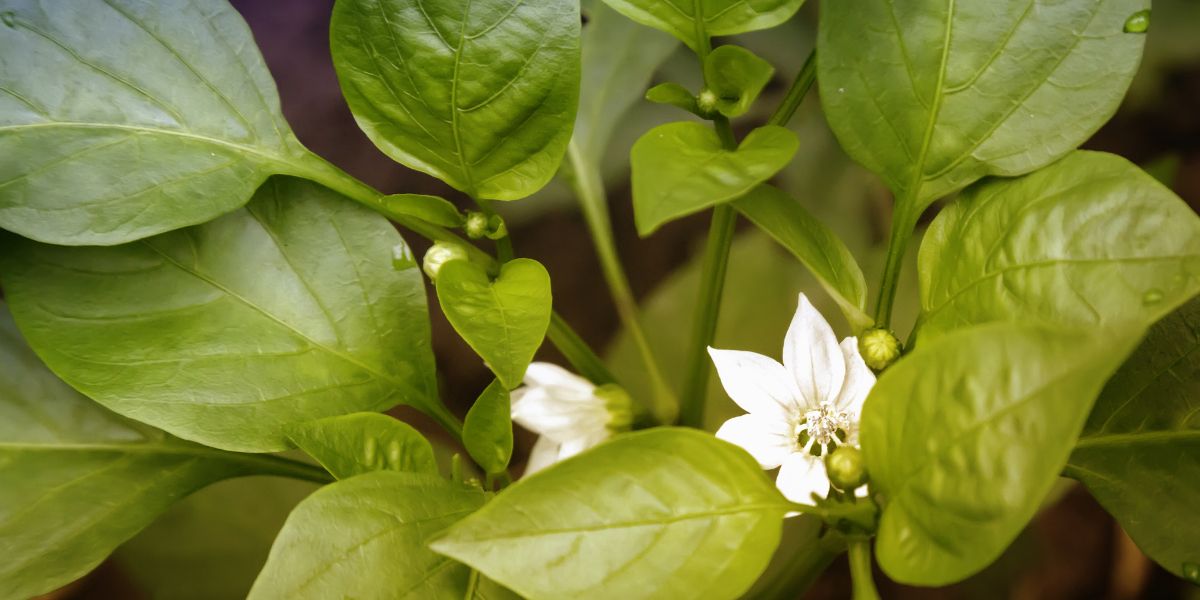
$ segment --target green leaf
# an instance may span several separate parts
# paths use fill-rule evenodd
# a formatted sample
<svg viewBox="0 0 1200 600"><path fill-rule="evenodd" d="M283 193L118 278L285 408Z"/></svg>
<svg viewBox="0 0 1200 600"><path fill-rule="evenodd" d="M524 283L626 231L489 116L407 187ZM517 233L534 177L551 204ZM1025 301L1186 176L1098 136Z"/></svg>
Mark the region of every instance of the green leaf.
<svg viewBox="0 0 1200 600"><path fill-rule="evenodd" d="M708 44L709 36L731 35L770 28L784 23L800 8L804 0L603 0L611 7L634 21L669 33L682 41L695 51Z"/></svg>
<svg viewBox="0 0 1200 600"><path fill-rule="evenodd" d="M409 403L448 423L453 421L437 399L422 276L417 268L392 269L392 250L404 242L386 219L315 185L296 179L276 178L266 183L248 207L206 224L116 248L69 248L43 245L11 236L0 240L0 277L18 323L39 355L71 385L111 409L184 438L225 449L258 452L288 449L286 425L349 412L384 410L400 402Z"/></svg>
<svg viewBox="0 0 1200 600"><path fill-rule="evenodd" d="M526 197L544 186L556 172L570 138L578 102L580 14L578 1L456 0L433 2L425 0L339 0L335 5L331 28L332 53L342 89L359 125L379 148L399 162L437 177L476 198L511 200Z"/></svg>
<svg viewBox="0 0 1200 600"><path fill-rule="evenodd" d="M119 545L135 535L178 499L219 479L258 473L295 474L292 463L271 457L232 454L188 443L116 415L88 400L57 379L24 343L4 306L0 303L0 539L4 540L5 560L0 565L0 589L4 597L25 598L51 591L89 572ZM301 476L315 475L301 469Z"/></svg>
<svg viewBox="0 0 1200 600"><path fill-rule="evenodd" d="M832 2L821 10L817 46L822 105L832 128L849 155L884 179L912 219L932 201L960 189L986 175L1021 175L1051 163L1083 142L1114 114L1138 67L1145 36L1122 32L1125 18L1148 5L1148 0L1081 0L1065 2L977 2L924 0L896 3L889 0L866 0L858 2Z"/></svg>
<svg viewBox="0 0 1200 600"><path fill-rule="evenodd" d="M667 82L653 87L646 92L645 98L654 103L671 105L696 115L701 115L696 97L686 88L679 84L671 82Z"/></svg>
<svg viewBox="0 0 1200 600"><path fill-rule="evenodd" d="M0 227L48 243L75 245L118 244L209 220L242 206L270 173L290 172L292 163L308 152L296 141L282 115L275 87L244 21L225 0L109 1L77 3L18 1L4 2L5 27L0 27L0 55L11 59L0 63L0 172Z"/></svg>
<svg viewBox="0 0 1200 600"><path fill-rule="evenodd" d="M467 414L463 430L463 442L472 459L491 475L503 472L510 461L513 449L513 437L510 395L499 380L494 380L482 393Z"/></svg>
<svg viewBox="0 0 1200 600"><path fill-rule="evenodd" d="M767 62L746 49L735 45L724 45L713 50L705 59L703 67L706 82L709 90L717 96L716 107L718 112L727 117L732 118L745 114L774 74L774 68Z"/></svg>
<svg viewBox="0 0 1200 600"><path fill-rule="evenodd" d="M995 323L958 331L917 348L882 374L864 405L860 438L874 490L886 499L875 548L881 567L895 581L936 587L961 580L993 562L1025 526L1057 479L1100 387L1133 346L1133 336L1075 334L1024 324Z"/></svg>
<svg viewBox="0 0 1200 600"><path fill-rule="evenodd" d="M633 196L637 229L642 236L647 236L664 223L738 197L779 172L792 158L798 147L798 140L793 133L781 127L768 125L754 130L744 139L736 150L726 150L712 128L696 122L675 122L654 128L641 137L634 145L631 153Z"/></svg>
<svg viewBox="0 0 1200 600"><path fill-rule="evenodd" d="M290 440L320 463L336 478L343 479L356 475L381 470L438 474L438 467L432 446L418 431L407 424L387 415L367 412L326 418L290 426L287 431Z"/></svg>
<svg viewBox="0 0 1200 600"><path fill-rule="evenodd" d="M482 266L466 261L451 261L443 265L438 275L436 289L440 305L451 325L487 364L507 390L519 386L526 369L543 340L549 324L552 310L551 285L549 275L541 264L531 259L517 259L503 264L497 278L492 282Z"/></svg>
<svg viewBox="0 0 1200 600"><path fill-rule="evenodd" d="M769 185L760 185L732 203L737 210L787 249L815 275L822 286L838 304L854 331L860 331L872 325L874 321L864 312L866 304L866 283L862 272L850 251L834 233L784 192Z"/></svg>
<svg viewBox="0 0 1200 600"><path fill-rule="evenodd" d="M384 206L385 214L411 216L429 223L449 228L458 228L464 225L465 218L452 203L440 197L420 194L394 194L380 198L380 203Z"/></svg>
<svg viewBox="0 0 1200 600"><path fill-rule="evenodd" d="M621 436L512 485L479 511L455 525L430 545L434 550L470 564L489 577L530 598L630 598L675 597L734 598L746 591L766 566L780 538L782 517L790 507L747 453L708 434L690 429L657 429Z"/></svg>
<svg viewBox="0 0 1200 600"><path fill-rule="evenodd" d="M327 598L420 598L461 600L466 594L471 569L426 549L427 538L481 507L487 499L483 491L428 475L381 471L353 477L322 488L301 503L287 520L268 557L267 562L249 594L249 600Z"/></svg>
<svg viewBox="0 0 1200 600"><path fill-rule="evenodd" d="M1113 514L1141 549L1165 568L1179 575L1186 575L1186 563L1200 564L1196 542L1200 537L1200 522L1195 515L1200 502L1200 299L1195 299L1153 327L1139 348L1109 382L1098 399L1066 468L1067 474L1083 482L1102 505Z"/></svg>
<svg viewBox="0 0 1200 600"><path fill-rule="evenodd" d="M1107 327L1144 329L1200 291L1200 218L1174 194L1124 159L1103 153L1075 152L1053 165L1021 178L987 180L969 188L937 217L924 237L919 264L923 310L918 334L923 340L965 325L1001 320L1022 321L1032 320L1080 328Z"/></svg>

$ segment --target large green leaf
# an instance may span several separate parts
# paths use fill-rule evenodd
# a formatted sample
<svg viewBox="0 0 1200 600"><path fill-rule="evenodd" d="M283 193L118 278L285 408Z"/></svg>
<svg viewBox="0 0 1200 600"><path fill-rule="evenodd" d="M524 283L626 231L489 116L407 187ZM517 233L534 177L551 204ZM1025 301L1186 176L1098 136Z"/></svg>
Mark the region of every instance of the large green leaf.
<svg viewBox="0 0 1200 600"><path fill-rule="evenodd" d="M838 304L853 329L858 332L872 325L873 321L864 311L866 304L866 283L862 272L850 251L837 236L796 201L777 188L767 185L761 185L732 203L736 209L786 248L808 268Z"/></svg>
<svg viewBox="0 0 1200 600"><path fill-rule="evenodd" d="M24 343L4 306L0 303L0 531L5 559L0 565L0 598L22 599L50 591L87 573L123 542L141 530L178 499L219 479L257 473L292 474L298 470L289 462L271 457L226 453L185 442L116 415L88 400L57 379ZM314 476L308 470L300 469L301 476Z"/></svg>
<svg viewBox="0 0 1200 600"><path fill-rule="evenodd" d="M786 166L799 147L795 134L781 127L768 125L752 131L735 150L727 150L711 127L695 122L677 122L663 125L650 130L635 143L631 152L633 196L636 225L641 236L649 235L664 223L738 197L773 176Z"/></svg>
<svg viewBox="0 0 1200 600"><path fill-rule="evenodd" d="M0 241L0 274L15 317L35 349L53 370L75 387L115 411L188 439L229 450L274 451L288 448L286 425L339 414L386 409L400 402L410 403L444 420L449 419L437 398L422 277L414 265L394 271L391 251L404 243L386 219L310 183L279 177L266 183L248 207L204 225L113 248L72 248L43 245L12 236Z"/></svg>
<svg viewBox="0 0 1200 600"><path fill-rule="evenodd" d="M1194 300L1153 327L1144 342L1110 381L1098 399L1067 467L1067 474L1083 482L1107 510L1111 512L1139 546L1152 558L1174 573L1184 575L1188 564L1200 565L1200 519L1196 519L1196 507L1200 505L1200 300Z"/></svg>
<svg viewBox="0 0 1200 600"><path fill-rule="evenodd" d="M319 462L336 478L341 479L368 472L384 470L438 474L438 467L432 445L414 428L390 416L370 412L330 417L293 425L287 429L289 439Z"/></svg>
<svg viewBox="0 0 1200 600"><path fill-rule="evenodd" d="M1058 477L1097 393L1134 343L1128 336L1074 334L1030 325L998 323L962 330L921 346L883 373L864 405L860 437L874 491L881 492L886 501L875 547L881 566L894 580L919 585L943 585L963 579L991 563L1024 527Z"/></svg>
<svg viewBox="0 0 1200 600"><path fill-rule="evenodd" d="M484 491L428 475L381 471L353 477L322 488L302 502L289 517L271 550L266 564L249 595L250 600L324 598L393 599L407 598L460 600L465 598L471 576L469 567L426 549L427 539L482 506L487 498Z"/></svg>
<svg viewBox="0 0 1200 600"><path fill-rule="evenodd" d="M275 87L245 23L225 0L46 2L3 0L0 4L5 26L0 28L0 157L0 227L46 242L73 245L122 243L211 219L243 205L270 173L291 171L290 164L308 152L299 145L282 116Z"/></svg>
<svg viewBox="0 0 1200 600"><path fill-rule="evenodd" d="M1169 190L1123 158L1096 152L1076 152L1051 166L1021 178L987 180L968 189L938 216L927 232L920 253L920 274L923 309L919 333L923 340L961 326L999 320L1020 321L1033 320L1076 327L1147 327L1200 291L1200 218Z"/></svg>
<svg viewBox="0 0 1200 600"><path fill-rule="evenodd" d="M735 598L747 590L767 564L780 538L782 516L790 507L748 454L703 432L687 429L657 429L622 436L516 483L432 543L434 550L463 561L528 598Z"/></svg>
<svg viewBox="0 0 1200 600"><path fill-rule="evenodd" d="M485 270L477 264L462 260L448 262L439 270L436 288L440 306L453 327L487 364L507 390L519 386L531 360L544 339L552 313L551 285L549 275L541 264L531 259L517 259L504 264L495 280L490 280Z"/></svg>
<svg viewBox="0 0 1200 600"><path fill-rule="evenodd" d="M580 14L577 0L438 0L337 0L331 27L331 45L339 80L355 118L374 143L395 160L435 176L476 198L511 200L526 197L544 186L556 172L570 137L578 102Z"/></svg>
<svg viewBox="0 0 1200 600"><path fill-rule="evenodd" d="M708 37L716 35L729 35L770 28L785 22L799 9L804 0L603 0L610 6L634 21L665 31L675 36L694 50L708 44Z"/></svg>
<svg viewBox="0 0 1200 600"><path fill-rule="evenodd" d="M1083 142L1115 112L1138 66L1145 35L1122 32L1126 17L1149 6L1149 0L1008 0L992 2L970 2L951 0L863 0L852 2L832 2L822 7L817 41L822 103L830 124L849 155L885 179L912 218L931 201L962 188L984 175L1019 175L1057 159Z"/></svg>

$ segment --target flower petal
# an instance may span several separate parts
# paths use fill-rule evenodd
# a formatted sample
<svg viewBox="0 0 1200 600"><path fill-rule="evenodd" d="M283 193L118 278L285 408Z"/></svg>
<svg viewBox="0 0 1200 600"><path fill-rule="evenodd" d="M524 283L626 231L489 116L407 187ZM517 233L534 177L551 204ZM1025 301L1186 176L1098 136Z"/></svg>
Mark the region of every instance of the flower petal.
<svg viewBox="0 0 1200 600"><path fill-rule="evenodd" d="M533 387L542 387L555 388L568 393L573 392L570 396L576 398L587 398L592 396L596 386L587 380L555 364L544 362L533 362L528 367L523 379L525 385Z"/></svg>
<svg viewBox="0 0 1200 600"><path fill-rule="evenodd" d="M584 401L572 393L564 393L562 388L525 386L511 392L511 409L512 419L524 428L562 443L591 433L606 427L609 417L607 409L601 399L589 396L590 401Z"/></svg>
<svg viewBox="0 0 1200 600"><path fill-rule="evenodd" d="M852 422L857 423L860 419L864 402L876 381L875 375L865 363L860 353L857 338L849 337L842 340L841 347L846 367L845 379L841 387L841 391L835 404L838 410L845 411L850 417Z"/></svg>
<svg viewBox="0 0 1200 600"><path fill-rule="evenodd" d="M767 418L753 414L747 414L727 420L715 434L718 438L742 447L755 458L763 469L773 469L779 467L787 456L796 450L789 426L786 422Z"/></svg>
<svg viewBox="0 0 1200 600"><path fill-rule="evenodd" d="M845 376L845 362L832 328L819 312L815 309L804 294L800 294L797 310L787 333L783 351L783 364L792 375L799 390L810 407L816 407L820 402L836 400Z"/></svg>
<svg viewBox="0 0 1200 600"><path fill-rule="evenodd" d="M752 352L716 349L711 346L708 350L724 388L732 400L745 411L767 418L784 421L801 412L800 397L791 377L783 366L773 359Z"/></svg>
<svg viewBox="0 0 1200 600"><path fill-rule="evenodd" d="M783 495L793 502L808 504L813 502L812 494L816 494L823 498L829 493L830 485L825 469L823 459L804 452L797 452L788 456L783 462L776 480L776 485Z"/></svg>
<svg viewBox="0 0 1200 600"><path fill-rule="evenodd" d="M530 452L525 471L522 477L527 477L533 473L541 470L558 461L560 447L559 443L545 436L540 436L535 442Z"/></svg>

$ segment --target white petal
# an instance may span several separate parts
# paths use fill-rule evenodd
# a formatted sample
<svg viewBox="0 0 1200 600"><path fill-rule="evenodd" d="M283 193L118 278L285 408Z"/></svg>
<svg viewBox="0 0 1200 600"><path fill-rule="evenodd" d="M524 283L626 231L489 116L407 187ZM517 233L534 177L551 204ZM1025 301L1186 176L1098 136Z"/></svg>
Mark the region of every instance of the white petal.
<svg viewBox="0 0 1200 600"><path fill-rule="evenodd" d="M845 411L850 417L852 422L857 423L860 419L864 402L876 381L875 375L865 363L860 353L857 338L849 337L842 341L841 346L846 367L845 379L841 387L841 391L835 404L838 410Z"/></svg>
<svg viewBox="0 0 1200 600"><path fill-rule="evenodd" d="M531 450L529 458L527 462L525 471L522 477L526 477L553 464L558 460L560 448L559 443L554 441L547 437L541 436L536 441Z"/></svg>
<svg viewBox="0 0 1200 600"><path fill-rule="evenodd" d="M602 400L598 399L588 402L581 401L572 394L564 394L560 388L526 386L513 391L511 395L511 409L512 419L523 427L538 434L552 438L560 443L585 435L605 427L610 417Z"/></svg>
<svg viewBox="0 0 1200 600"><path fill-rule="evenodd" d="M845 376L845 362L832 328L822 316L812 305L804 294L800 294L798 307L786 336L783 353L784 364L795 379L795 383L809 406L814 407L823 401L836 399Z"/></svg>
<svg viewBox="0 0 1200 600"><path fill-rule="evenodd" d="M576 455L597 445L611 437L611 433L606 429L601 429L589 433L583 436L564 442L560 447L558 459L561 461Z"/></svg>
<svg viewBox="0 0 1200 600"><path fill-rule="evenodd" d="M711 346L708 350L724 388L732 400L745 411L767 418L783 421L788 419L790 415L799 414L801 410L799 393L786 369L775 360L752 352L716 349Z"/></svg>
<svg viewBox="0 0 1200 600"><path fill-rule="evenodd" d="M786 422L766 418L753 414L747 414L727 420L715 434L718 438L742 447L755 458L764 469L773 469L779 467L787 456L795 451L795 444L790 431L791 427Z"/></svg>
<svg viewBox="0 0 1200 600"><path fill-rule="evenodd" d="M812 494L816 494L823 498L829 493L830 486L822 458L801 452L797 452L790 455L784 460L776 480L776 485L783 495L793 502L808 504L813 502Z"/></svg>
<svg viewBox="0 0 1200 600"><path fill-rule="evenodd" d="M529 365L523 379L525 385L533 387L549 387L574 392L573 397L582 398L587 398L592 396L596 386L587 380L555 364L544 362L534 362Z"/></svg>

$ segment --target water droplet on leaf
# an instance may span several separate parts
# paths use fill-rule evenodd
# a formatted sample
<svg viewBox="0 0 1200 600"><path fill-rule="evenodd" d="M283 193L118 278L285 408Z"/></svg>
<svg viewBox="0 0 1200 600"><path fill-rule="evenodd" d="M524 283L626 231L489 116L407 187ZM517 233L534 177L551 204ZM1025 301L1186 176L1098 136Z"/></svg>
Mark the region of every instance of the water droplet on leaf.
<svg viewBox="0 0 1200 600"><path fill-rule="evenodd" d="M1187 579L1193 583L1200 584L1200 564L1194 563L1184 563L1182 569L1182 574L1185 579Z"/></svg>
<svg viewBox="0 0 1200 600"><path fill-rule="evenodd" d="M1143 296L1143 303L1148 306L1159 303L1163 300L1164 296L1162 291L1157 289L1150 289Z"/></svg>
<svg viewBox="0 0 1200 600"><path fill-rule="evenodd" d="M394 270L401 271L416 267L415 258L410 248L405 244L397 244L392 251L392 266Z"/></svg>
<svg viewBox="0 0 1200 600"><path fill-rule="evenodd" d="M11 28L15 28L16 22L15 13L12 11L6 11L0 14L0 19L7 27Z"/></svg>
<svg viewBox="0 0 1200 600"><path fill-rule="evenodd" d="M845 93L845 88L843 87L839 87L837 91L838 91L839 94L844 93Z"/></svg>
<svg viewBox="0 0 1200 600"><path fill-rule="evenodd" d="M1132 14L1125 22L1123 31L1127 33L1144 33L1148 30L1150 23L1151 9L1146 9Z"/></svg>

